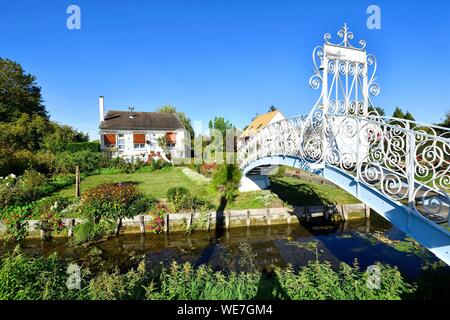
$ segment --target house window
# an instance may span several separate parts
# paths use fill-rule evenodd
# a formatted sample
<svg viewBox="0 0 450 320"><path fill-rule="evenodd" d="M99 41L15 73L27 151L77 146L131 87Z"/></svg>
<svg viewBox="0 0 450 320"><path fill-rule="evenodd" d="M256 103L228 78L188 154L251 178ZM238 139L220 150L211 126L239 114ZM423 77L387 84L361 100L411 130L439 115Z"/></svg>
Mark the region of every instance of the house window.
<svg viewBox="0 0 450 320"><path fill-rule="evenodd" d="M145 147L145 134L133 134L133 137L134 149L144 149Z"/></svg>
<svg viewBox="0 0 450 320"><path fill-rule="evenodd" d="M116 145L116 135L114 134L104 134L103 137L103 139L105 147L115 147Z"/></svg>
<svg viewBox="0 0 450 320"><path fill-rule="evenodd" d="M123 134L119 134L118 136L118 140L117 145L119 150L124 150L125 148L125 135Z"/></svg>

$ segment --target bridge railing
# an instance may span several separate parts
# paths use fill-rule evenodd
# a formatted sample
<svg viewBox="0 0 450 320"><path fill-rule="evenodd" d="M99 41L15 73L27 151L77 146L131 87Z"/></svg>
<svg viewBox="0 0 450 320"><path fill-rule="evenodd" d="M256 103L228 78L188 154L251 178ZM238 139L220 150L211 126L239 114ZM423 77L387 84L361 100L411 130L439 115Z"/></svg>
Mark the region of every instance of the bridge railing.
<svg viewBox="0 0 450 320"><path fill-rule="evenodd" d="M433 126L402 119L374 116L365 116L333 114L325 114L319 109L313 110L309 115L282 120L264 128L242 145L238 151L238 160L243 169L253 161L268 156L292 156L297 157L319 167L332 166L354 176L357 181L371 186L389 198L407 205L411 210L439 222L449 220L450 166L450 129L437 126Z"/></svg>

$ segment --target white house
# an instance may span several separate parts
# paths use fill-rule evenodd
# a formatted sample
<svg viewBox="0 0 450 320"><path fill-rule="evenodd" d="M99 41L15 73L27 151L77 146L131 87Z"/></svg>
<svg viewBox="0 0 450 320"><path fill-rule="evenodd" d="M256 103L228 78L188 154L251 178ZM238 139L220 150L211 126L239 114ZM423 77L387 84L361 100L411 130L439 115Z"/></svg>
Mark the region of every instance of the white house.
<svg viewBox="0 0 450 320"><path fill-rule="evenodd" d="M170 158L185 158L190 156L190 150L187 143L188 138L188 132L176 114L172 113L148 112L134 112L133 107L126 111L109 110L105 115L104 106L104 96L99 97L100 125L99 123L100 144L102 150L109 150L113 156L118 156L129 160L134 159L139 159L146 161L150 158L160 158L167 160ZM161 142L166 145L163 149Z"/></svg>

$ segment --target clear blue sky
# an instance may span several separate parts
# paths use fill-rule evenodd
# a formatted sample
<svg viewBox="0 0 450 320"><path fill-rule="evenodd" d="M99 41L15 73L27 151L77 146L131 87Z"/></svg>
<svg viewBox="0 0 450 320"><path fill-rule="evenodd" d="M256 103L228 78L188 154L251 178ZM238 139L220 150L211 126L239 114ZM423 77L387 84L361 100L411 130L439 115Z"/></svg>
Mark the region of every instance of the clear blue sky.
<svg viewBox="0 0 450 320"><path fill-rule="evenodd" d="M345 1L179 0L114 1L98 0L50 0L44 1L0 0L0 56L17 61L29 72L36 75L42 88L46 106L54 120L89 132L92 138L97 138L98 114L98 96L104 94L107 108L124 109L131 105L138 111L150 111L163 104L170 104L187 113L192 120L208 121L215 116L223 116L239 127L245 126L256 113L264 113L272 103L288 116L307 113L316 100L318 92L309 88L308 80L312 72L311 52L314 46L323 44L323 33L330 32L334 37L345 21L355 35L355 40L366 39L368 51L375 54L378 60L378 81L381 86L381 94L373 99L375 104L384 108L389 115L397 105L412 112L418 121L439 122L450 108L450 5L448 1ZM381 7L382 30L369 30L366 26L366 9L372 3ZM66 25L66 9L72 3L81 7L81 30L67 30Z"/></svg>

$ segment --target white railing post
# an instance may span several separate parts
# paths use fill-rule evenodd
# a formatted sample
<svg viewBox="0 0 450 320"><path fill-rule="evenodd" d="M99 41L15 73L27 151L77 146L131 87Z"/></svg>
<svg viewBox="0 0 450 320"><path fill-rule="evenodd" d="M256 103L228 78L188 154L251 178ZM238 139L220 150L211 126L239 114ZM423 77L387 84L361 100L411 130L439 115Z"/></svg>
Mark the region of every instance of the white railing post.
<svg viewBox="0 0 450 320"><path fill-rule="evenodd" d="M408 151L406 161L407 167L408 189L408 205L410 209L414 210L414 205L415 201L414 197L415 181L415 163L416 159L415 154L415 132L410 128L410 124L408 122L407 138L409 142L407 145Z"/></svg>

